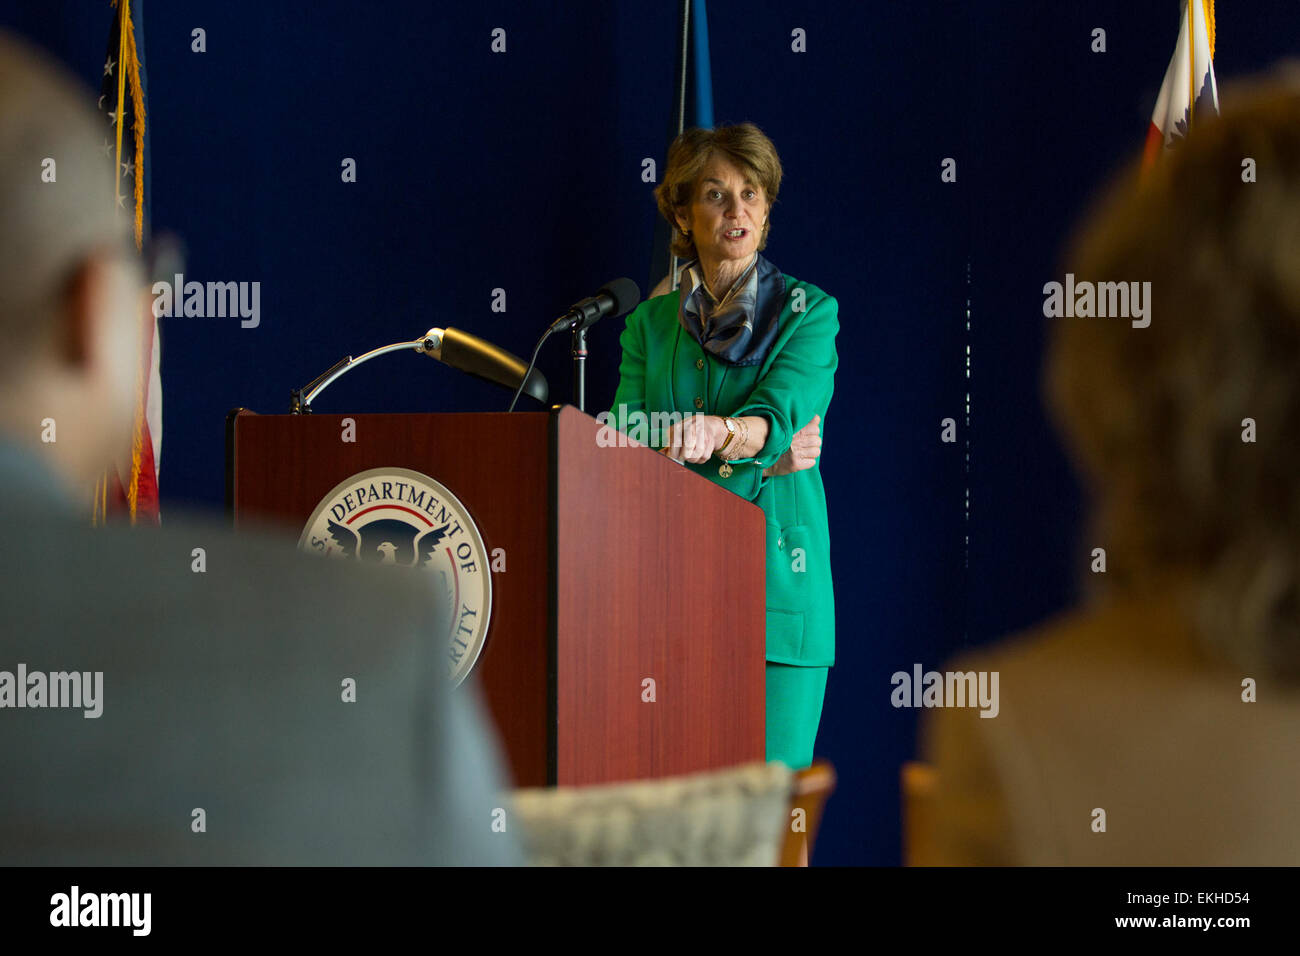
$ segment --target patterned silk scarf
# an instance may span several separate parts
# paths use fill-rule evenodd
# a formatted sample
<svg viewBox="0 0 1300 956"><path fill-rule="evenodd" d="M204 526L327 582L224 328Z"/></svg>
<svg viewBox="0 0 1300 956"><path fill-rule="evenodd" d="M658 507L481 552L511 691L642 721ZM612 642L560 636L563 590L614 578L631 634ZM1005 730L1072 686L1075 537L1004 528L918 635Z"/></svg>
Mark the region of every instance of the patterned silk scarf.
<svg viewBox="0 0 1300 956"><path fill-rule="evenodd" d="M683 266L679 305L679 319L683 328L695 338L703 348L729 364L740 366L758 365L765 359L776 339L779 329L779 317L787 298L786 281L781 271L756 252L754 259L719 304L706 288L698 258Z"/></svg>

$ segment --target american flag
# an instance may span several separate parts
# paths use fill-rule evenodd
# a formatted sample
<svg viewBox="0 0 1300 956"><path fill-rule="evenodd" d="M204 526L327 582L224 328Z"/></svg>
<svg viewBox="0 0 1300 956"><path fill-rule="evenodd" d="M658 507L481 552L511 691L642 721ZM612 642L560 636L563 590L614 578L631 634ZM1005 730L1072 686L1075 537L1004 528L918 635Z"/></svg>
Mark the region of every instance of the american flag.
<svg viewBox="0 0 1300 956"><path fill-rule="evenodd" d="M114 202L119 215L131 217L137 249L143 249L148 231L148 184L145 170L149 155L146 134L146 83L143 42L143 0L112 0L113 14L104 64L98 106L104 119L103 154L114 159L117 171ZM159 519L158 476L162 431L158 325L152 310L145 309L140 319L147 327L137 375L136 419L128 474L106 473L96 498L95 513L97 522L111 515L128 515L131 521L144 520L156 523Z"/></svg>

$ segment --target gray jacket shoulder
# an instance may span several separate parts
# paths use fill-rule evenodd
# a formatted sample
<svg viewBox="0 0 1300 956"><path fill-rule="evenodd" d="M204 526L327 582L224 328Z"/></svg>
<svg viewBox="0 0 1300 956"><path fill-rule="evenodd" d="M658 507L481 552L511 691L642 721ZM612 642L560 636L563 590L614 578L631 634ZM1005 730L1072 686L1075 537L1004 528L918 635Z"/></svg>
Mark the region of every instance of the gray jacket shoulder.
<svg viewBox="0 0 1300 956"><path fill-rule="evenodd" d="M75 522L6 511L0 518L11 545L0 553L0 580L10 624L0 636L0 669L103 674L99 716L87 719L80 710L28 709L11 711L0 760L26 782L0 793L0 863L92 864L509 864L520 859L511 838L492 832L492 814L505 781L497 747L472 682L454 691L445 685L444 648L435 637L435 608L416 572L365 567L300 554L291 538L256 532L234 534L216 522L168 520L163 529L85 528Z"/></svg>

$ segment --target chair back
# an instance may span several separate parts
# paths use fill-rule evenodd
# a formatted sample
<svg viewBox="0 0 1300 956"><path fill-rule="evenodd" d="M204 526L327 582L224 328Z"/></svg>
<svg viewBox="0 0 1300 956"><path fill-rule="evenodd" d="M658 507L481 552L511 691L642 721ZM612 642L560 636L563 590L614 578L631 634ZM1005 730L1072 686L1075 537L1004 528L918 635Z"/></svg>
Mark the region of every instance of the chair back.
<svg viewBox="0 0 1300 956"><path fill-rule="evenodd" d="M580 787L526 788L513 792L511 820L516 821L529 865L625 866L646 865L719 866L772 866L778 861L785 837L794 776L782 763L756 762L725 770L661 779Z"/></svg>
<svg viewBox="0 0 1300 956"><path fill-rule="evenodd" d="M901 766L900 781L903 845L902 850L903 864L909 866L932 866L936 862L934 805L937 786L937 772L932 765L917 761L908 761Z"/></svg>
<svg viewBox="0 0 1300 956"><path fill-rule="evenodd" d="M790 804L787 819L788 827L782 847L780 866L807 866L811 858L813 846L819 827L825 803L835 788L837 779L831 762L817 759L811 766L795 773L792 783Z"/></svg>

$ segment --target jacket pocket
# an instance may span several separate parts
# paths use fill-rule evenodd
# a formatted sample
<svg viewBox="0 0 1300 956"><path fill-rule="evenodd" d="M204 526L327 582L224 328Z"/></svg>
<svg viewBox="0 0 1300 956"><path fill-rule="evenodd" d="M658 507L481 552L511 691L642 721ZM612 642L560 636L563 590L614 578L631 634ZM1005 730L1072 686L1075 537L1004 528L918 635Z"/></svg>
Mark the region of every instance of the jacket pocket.
<svg viewBox="0 0 1300 956"><path fill-rule="evenodd" d="M772 608L793 611L807 611L814 590L810 583L821 559L820 549L814 544L811 529L806 524L783 527L767 523L767 565L766 570L767 590L766 605Z"/></svg>
<svg viewBox="0 0 1300 956"><path fill-rule="evenodd" d="M766 611L766 651L768 659L786 662L799 661L802 657L802 649L804 633L804 614L800 611L791 611L769 608Z"/></svg>

